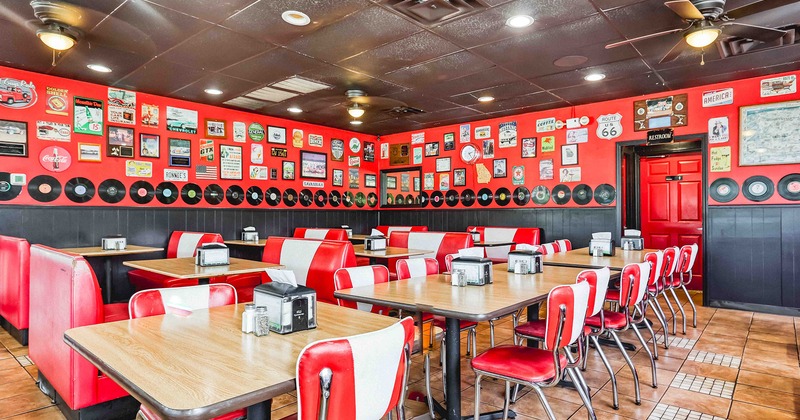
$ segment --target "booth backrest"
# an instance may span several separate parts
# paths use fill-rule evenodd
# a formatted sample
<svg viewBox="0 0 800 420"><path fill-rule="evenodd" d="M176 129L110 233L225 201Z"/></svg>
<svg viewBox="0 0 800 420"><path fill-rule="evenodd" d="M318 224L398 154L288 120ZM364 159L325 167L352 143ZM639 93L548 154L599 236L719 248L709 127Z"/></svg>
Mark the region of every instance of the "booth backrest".
<svg viewBox="0 0 800 420"><path fill-rule="evenodd" d="M128 305L130 319L166 314L169 307L173 307L180 311L191 311L227 305L233 305L237 303L237 293L233 285L222 283L215 284L157 289L150 289L137 292L131 298Z"/></svg>
<svg viewBox="0 0 800 420"><path fill-rule="evenodd" d="M167 250L167 258L180 258L193 257L196 252L196 248L203 243L210 243L214 242L219 243L225 242L220 234L212 233L193 232L183 231L174 231L170 238Z"/></svg>
<svg viewBox="0 0 800 420"><path fill-rule="evenodd" d="M293 237L298 238L328 240L337 240L346 241L348 240L347 231L340 228L334 228L330 229L324 228L295 228Z"/></svg>
<svg viewBox="0 0 800 420"><path fill-rule="evenodd" d="M462 249L472 247L474 243L471 235L467 233L445 232L408 232L396 231L389 237L388 246L420 250L428 250L432 252L419 257L435 258L439 265L440 271L444 271L446 266L445 257L448 254L453 254ZM396 261L389 261L389 266L390 270L395 267Z"/></svg>
<svg viewBox="0 0 800 420"><path fill-rule="evenodd" d="M467 227L468 232L476 231L480 233L481 241L488 242L513 242L517 244L539 245L541 240L540 232L540 228L520 227L471 226ZM511 246L485 247L486 257L496 262L506 262L508 258L508 253L516 248L516 245Z"/></svg>
<svg viewBox="0 0 800 420"><path fill-rule="evenodd" d="M334 241L277 237L269 237L266 241L262 261L271 263L284 265L285 269L292 270L295 274L298 284L305 285L317 291L317 301L336 304L336 300L333 295L334 289L334 274L339 268L356 267L355 256L353 246L349 241Z"/></svg>
<svg viewBox="0 0 800 420"><path fill-rule="evenodd" d="M0 235L0 315L7 321L19 330L27 329L29 325L30 251L30 245L26 239Z"/></svg>
<svg viewBox="0 0 800 420"><path fill-rule="evenodd" d="M427 232L429 227L420 225L414 226L396 226L384 225L380 225L375 227L375 228L383 233L388 238L392 232L396 231L409 232Z"/></svg>

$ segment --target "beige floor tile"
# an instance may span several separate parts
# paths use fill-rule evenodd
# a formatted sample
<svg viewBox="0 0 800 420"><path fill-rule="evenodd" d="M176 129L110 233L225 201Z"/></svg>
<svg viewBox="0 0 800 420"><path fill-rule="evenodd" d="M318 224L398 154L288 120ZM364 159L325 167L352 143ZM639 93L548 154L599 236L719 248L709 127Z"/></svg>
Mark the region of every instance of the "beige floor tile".
<svg viewBox="0 0 800 420"><path fill-rule="evenodd" d="M50 399L37 389L6 398L0 399L0 418L8 417L19 414L25 413L52 405Z"/></svg>
<svg viewBox="0 0 800 420"><path fill-rule="evenodd" d="M518 398L516 402L510 406L516 413L535 418L547 418L546 413L540 400L535 392L530 392L523 397ZM502 408L504 396L504 383L482 383L481 394L481 402L486 403L492 406ZM568 418L578 410L583 404L547 397L547 400L555 414L557 418ZM571 391L577 395L577 391L573 390Z"/></svg>
<svg viewBox="0 0 800 420"><path fill-rule="evenodd" d="M742 384L737 384L734 394L734 400L750 403L791 412L800 412L800 395L796 394L787 393L760 388Z"/></svg>
<svg viewBox="0 0 800 420"><path fill-rule="evenodd" d="M680 407L725 418L727 417L731 402L731 400L725 398L717 397L671 387L663 397L660 402L666 404Z"/></svg>
<svg viewBox="0 0 800 420"><path fill-rule="evenodd" d="M736 337L727 335L723 335L715 334L706 330L702 335L697 341L700 344L721 344L737 346L744 346L747 340L747 336Z"/></svg>
<svg viewBox="0 0 800 420"><path fill-rule="evenodd" d="M17 368L12 369L8 369L0 371L0 383L20 381L21 380L26 380L30 381L31 379L27 371L23 368L18 366ZM4 398L0 394L0 399Z"/></svg>
<svg viewBox="0 0 800 420"><path fill-rule="evenodd" d="M787 344L796 345L796 338L793 332L789 334L777 332L757 332L751 331L748 336L748 339L758 340L778 343L782 343Z"/></svg>
<svg viewBox="0 0 800 420"><path fill-rule="evenodd" d="M686 361L681 368L680 372L693 375L708 377L716 379L719 379L731 382L735 382L739 372L739 369L714 365L692 361Z"/></svg>
<svg viewBox="0 0 800 420"><path fill-rule="evenodd" d="M46 408L40 409L22 414L14 416L9 418L9 420L64 420L66 419L57 407L52 406Z"/></svg>
<svg viewBox="0 0 800 420"><path fill-rule="evenodd" d="M12 369L21 367L20 363L14 358L9 358L5 359L0 359L0 371L8 369Z"/></svg>
<svg viewBox="0 0 800 420"><path fill-rule="evenodd" d="M790 420L800 418L797 411L793 412L789 412L777 410L762 406L734 401L731 408L729 418L731 420L749 420L758 419L781 420Z"/></svg>
<svg viewBox="0 0 800 420"><path fill-rule="evenodd" d="M749 359L783 365L794 366L798 366L798 359L797 355L790 355L782 354L779 352L770 352L759 349L745 348L743 355L743 359Z"/></svg>
<svg viewBox="0 0 800 420"><path fill-rule="evenodd" d="M773 375L742 370L737 380L738 383L778 391L789 393L800 394L800 380L796 379L782 377Z"/></svg>
<svg viewBox="0 0 800 420"><path fill-rule="evenodd" d="M703 351L729 355L738 357L742 356L744 351L744 347L740 346L720 344L705 344L699 343L694 346L693 350Z"/></svg>
<svg viewBox="0 0 800 420"><path fill-rule="evenodd" d="M750 358L746 359L743 359L740 369L785 377L800 380L800 367L796 366L780 365L773 362L762 361Z"/></svg>
<svg viewBox="0 0 800 420"><path fill-rule="evenodd" d="M659 401L669 387L669 383L660 384L658 388L652 388L648 382L640 382L640 394L642 399L655 402ZM632 377L626 376L617 376L617 384L620 397L625 396L629 397L633 400L635 397L635 386ZM601 391L612 392L613 388L611 383L609 381L602 389Z"/></svg>
<svg viewBox="0 0 800 420"><path fill-rule="evenodd" d="M642 400L641 405L636 405L633 397L625 395L620 395L619 402L620 406L618 410L614 410L613 405L613 394L609 391L602 390L592 396L592 404L594 409L600 418L600 412L607 413L625 418L640 419L646 419L657 403L646 400ZM580 418L587 419L585 409L582 409L576 413Z"/></svg>

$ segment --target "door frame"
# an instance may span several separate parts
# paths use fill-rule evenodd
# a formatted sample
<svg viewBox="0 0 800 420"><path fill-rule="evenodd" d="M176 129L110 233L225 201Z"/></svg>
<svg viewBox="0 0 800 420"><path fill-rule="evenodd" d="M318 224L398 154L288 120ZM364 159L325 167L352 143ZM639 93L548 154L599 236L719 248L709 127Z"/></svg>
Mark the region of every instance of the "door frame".
<svg viewBox="0 0 800 420"><path fill-rule="evenodd" d="M702 235L703 256L702 260L703 296L703 305L708 307L707 284L707 229L708 201L707 197L708 171L708 150L707 133L675 136L673 142L653 145L647 145L645 139L625 141L616 143L616 192L625 191L625 197L617 196L615 208L616 230L615 237L622 234L623 201L626 213L635 215L634 224L630 219L626 220L629 228L640 228L641 205L640 198L640 161L642 157L655 156L667 154L694 153L701 152L701 168L702 180L701 191ZM626 162L626 176L623 178L622 163ZM625 184L623 189L623 179Z"/></svg>

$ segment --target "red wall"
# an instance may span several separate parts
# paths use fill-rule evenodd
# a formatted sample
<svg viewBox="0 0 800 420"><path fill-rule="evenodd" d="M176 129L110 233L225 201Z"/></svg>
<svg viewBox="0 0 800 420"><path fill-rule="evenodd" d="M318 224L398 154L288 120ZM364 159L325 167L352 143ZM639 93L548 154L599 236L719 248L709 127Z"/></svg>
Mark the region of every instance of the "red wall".
<svg viewBox="0 0 800 420"><path fill-rule="evenodd" d="M525 179L524 186L531 190L538 185L543 185L552 191L553 187L559 184L559 171L562 167L560 151L562 145L566 144L566 128L544 133L536 133L536 120L551 117L564 121L568 118L586 116L590 117L588 142L578 145L579 162L577 166L582 168L581 182L566 183L571 189L580 183L586 183L594 189L603 182L616 186L616 142L636 140L642 140L647 136L645 131L634 132L633 115L634 101L684 93L688 93L688 125L674 128L675 136L708 133L708 119L727 116L729 120L730 140L726 143L710 144L709 147L731 146L731 172L709 172L709 184L719 178L728 177L734 179L740 187L747 178L754 175L764 175L770 178L776 186L774 196L760 204L750 201L741 194L734 200L724 205L767 204L781 204L796 203L782 198L777 191L777 183L786 174L800 172L800 165L739 166L739 108L743 106L795 100L800 99L800 93L760 98L760 80L772 77L797 73L785 73L774 75L657 94L596 103L573 107L470 122L472 143L480 147L481 140L475 140L475 128L487 125L491 127L491 139L495 139L495 158L507 158L508 178L493 179L486 185L477 184L474 165L466 165L459 159L459 151L464 144L459 143L459 125L451 125L418 131L382 136L381 143L411 143L411 134L424 132L426 142L440 142L440 157L451 157L452 169L467 168L467 187L452 187L453 174L450 170L451 187L459 191L469 188L476 192L481 188L487 187L494 191L501 187L506 187L513 193L516 186L512 185L510 172L515 165L525 165ZM622 115L623 132L621 136L613 140L599 139L596 134L597 116L618 113ZM556 149L554 153L541 154L541 145L537 142L537 158L521 158L521 139L525 137L537 137L540 143L542 137L551 135L556 137ZM734 104L702 108L702 92L725 88L734 88ZM498 130L499 124L516 120L518 144L515 148L498 148ZM539 181L539 161L548 158L554 159L554 180ZM456 150L444 152L443 137L448 132L455 133ZM436 157L423 157L422 166L423 173L434 173ZM488 169L492 171L492 159L480 159ZM388 160L381 160L381 169L389 167ZM550 200L545 207L561 207ZM565 207L580 207L571 200ZM721 205L709 197L708 205ZM594 200L585 207L599 206ZM504 208L518 207L513 201ZM488 208L502 208L493 202ZM538 207L530 201L525 207ZM439 178L436 173L435 178L437 191ZM471 208L482 208L476 202ZM446 204L439 209L451 209ZM461 203L454 208L465 208ZM412 149L423 145L411 145Z"/></svg>
<svg viewBox="0 0 800 420"><path fill-rule="evenodd" d="M163 170L168 167L168 138L190 139L192 144L192 167L170 169L189 169L189 182L197 183L202 189L215 182L225 190L232 185L239 185L245 191L254 184L263 190L275 186L282 192L289 187L299 192L304 188L300 176L300 150L292 145L292 129L301 129L304 133L304 150L326 153L328 157L327 180L322 180L326 192L336 191L370 194L375 188L364 188L364 173L376 174L378 170L378 150L374 162L364 162L363 153L364 141L375 142L375 136L201 104L136 92L136 126L112 125L135 128L134 160L153 162L153 178L142 178L156 187L163 179ZM28 122L28 158L0 156L0 172L27 174L28 182L35 176L43 174L54 176L64 186L72 177L85 177L94 183L96 189L104 179L113 178L119 180L128 188L139 179L125 176L126 158L106 157L106 136L71 133L70 143L37 140L36 121L40 120L73 125L74 132L73 109L73 97L77 96L105 101L104 120L108 127L108 87L4 67L0 67L0 78L10 78L34 83L38 98L35 104L25 109L14 109L0 105L0 119ZM199 141L205 137L204 118L225 120L227 139L215 139L215 165L219 167L219 144L243 146L243 177L242 181L222 180L196 180L195 169L199 161ZM266 129L268 125L285 127L287 131L287 145L272 144L263 139L260 143L264 146L264 163L255 165L278 169L278 180L250 180L248 169L250 165L250 146L253 142L248 135L246 143L235 143L232 139L232 124L235 120L248 124L258 122ZM87 203L77 204L69 200L64 193L51 203L40 203L32 198L24 186L21 195L10 201L0 201L0 205L7 204L70 206L139 206L128 196L117 204L107 204L96 195ZM166 106L198 111L198 134L184 134L166 130ZM59 146L68 150L72 157L72 164L66 171L55 173L45 170L39 162L39 154L46 146ZM60 116L46 113L46 87L68 89L69 116ZM139 133L155 134L161 136L160 159L140 158L139 153ZM97 143L102 145L102 163L78 162L78 143ZM143 103L159 106L159 129L141 126L141 107ZM360 188L348 188L348 160L349 156L360 156L359 181ZM345 141L344 162L334 162L331 158L331 138L338 138ZM295 181L281 180L281 163L284 159L296 162ZM332 187L332 169L344 170L344 187ZM180 199L166 206L154 198L147 206L164 207L191 207ZM269 157L272 146L288 148L288 158ZM323 147L309 147L308 134L323 135ZM361 151L353 154L346 145L353 136L361 141ZM193 207L214 207L203 200ZM224 201L216 207L235 207ZM264 200L258 207L270 208ZM239 207L253 207L245 201ZM174 182L179 190L185 183ZM305 208L298 203L292 208L299 209ZM320 188L309 188L313 194ZM320 209L315 204L308 209ZM277 208L286 207L282 202ZM332 208L329 202L325 207Z"/></svg>

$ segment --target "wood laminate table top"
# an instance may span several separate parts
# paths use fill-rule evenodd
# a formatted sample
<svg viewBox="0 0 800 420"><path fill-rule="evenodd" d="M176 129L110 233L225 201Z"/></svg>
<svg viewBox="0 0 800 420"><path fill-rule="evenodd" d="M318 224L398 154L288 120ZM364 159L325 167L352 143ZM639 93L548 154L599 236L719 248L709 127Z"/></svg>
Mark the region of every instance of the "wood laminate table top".
<svg viewBox="0 0 800 420"><path fill-rule="evenodd" d="M474 246L479 247L489 247L510 246L515 245L515 242L505 241L494 242L488 241L479 241L481 242L476 242L475 241Z"/></svg>
<svg viewBox="0 0 800 420"><path fill-rule="evenodd" d="M493 285L459 287L450 285L451 276L443 274L420 277L337 291L333 295L342 299L375 304L413 311L421 311L463 320L476 321L483 321L507 314L521 308L544 300L551 289L556 286L575 283L577 274L583 269L572 267L548 267L544 273L523 275L506 272L499 267L493 271Z"/></svg>
<svg viewBox="0 0 800 420"><path fill-rule="evenodd" d="M363 241L370 235L362 234L353 234L349 239L349 240L354 241Z"/></svg>
<svg viewBox="0 0 800 420"><path fill-rule="evenodd" d="M229 245L243 246L260 247L264 247L266 242L266 239L260 239L256 242L252 241L234 240L228 240L224 241L224 244Z"/></svg>
<svg viewBox="0 0 800 420"><path fill-rule="evenodd" d="M186 279L203 278L239 274L244 274L262 272L269 268L283 269L284 266L265 262L234 258L229 259L230 264L221 266L211 266L203 267L196 265L193 257L187 258L177 258L131 261L125 261L123 264L132 268L139 269L176 278Z"/></svg>
<svg viewBox="0 0 800 420"><path fill-rule="evenodd" d="M197 310L187 316L170 314L80 327L66 331L64 336L66 343L87 359L141 402L154 409L164 418L209 418L264 401L295 389L295 365L300 352L307 344L315 341L370 332L386 327L399 321L393 318L319 302L317 308L318 328L284 335L271 332L268 336L258 337L240 332L244 304Z"/></svg>
<svg viewBox="0 0 800 420"><path fill-rule="evenodd" d="M567 252L561 252L542 256L544 265L552 265L591 268L597 268L608 267L613 270L621 270L626 265L632 263L639 263L644 261L644 255L649 252L655 252L655 249L632 250L624 250L617 248L614 256L594 257L589 253L589 247L571 250Z"/></svg>
<svg viewBox="0 0 800 420"><path fill-rule="evenodd" d="M119 250L105 250L100 246L92 247L64 248L60 250L63 251L80 255L84 257L111 257L116 256L140 254L163 251L165 248L132 245L128 244L125 249Z"/></svg>
<svg viewBox="0 0 800 420"><path fill-rule="evenodd" d="M411 249L396 247L388 247L384 250L368 251L364 249L365 245L361 244L362 245L354 245L355 255L360 257L379 258L400 258L430 254L435 251Z"/></svg>

